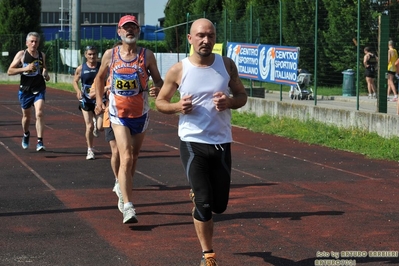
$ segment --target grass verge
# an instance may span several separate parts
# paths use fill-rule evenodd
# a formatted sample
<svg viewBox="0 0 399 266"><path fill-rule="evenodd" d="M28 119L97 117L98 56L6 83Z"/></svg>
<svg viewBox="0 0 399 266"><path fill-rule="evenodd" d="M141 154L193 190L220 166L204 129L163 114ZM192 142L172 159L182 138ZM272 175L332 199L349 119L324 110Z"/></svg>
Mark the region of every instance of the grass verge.
<svg viewBox="0 0 399 266"><path fill-rule="evenodd" d="M326 125L320 122L313 121L301 122L296 119L286 118L278 118L265 115L259 117L250 113L240 113L234 110L231 122L235 125L244 127L254 132L261 132L267 134L275 135L297 140L304 143L315 144L341 150L350 151L356 153L362 154L371 159L382 159L386 160L399 161L399 137L394 137L387 139L382 137L377 134L357 129L347 129Z"/></svg>

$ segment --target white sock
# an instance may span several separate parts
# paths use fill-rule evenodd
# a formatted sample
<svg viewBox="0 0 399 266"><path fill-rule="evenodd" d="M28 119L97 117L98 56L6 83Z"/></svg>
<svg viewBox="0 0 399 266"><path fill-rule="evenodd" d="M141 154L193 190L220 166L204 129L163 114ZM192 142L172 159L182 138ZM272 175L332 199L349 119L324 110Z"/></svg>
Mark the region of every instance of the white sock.
<svg viewBox="0 0 399 266"><path fill-rule="evenodd" d="M126 210L131 207L133 208L133 206L132 202L126 202L128 203L124 203L124 210Z"/></svg>

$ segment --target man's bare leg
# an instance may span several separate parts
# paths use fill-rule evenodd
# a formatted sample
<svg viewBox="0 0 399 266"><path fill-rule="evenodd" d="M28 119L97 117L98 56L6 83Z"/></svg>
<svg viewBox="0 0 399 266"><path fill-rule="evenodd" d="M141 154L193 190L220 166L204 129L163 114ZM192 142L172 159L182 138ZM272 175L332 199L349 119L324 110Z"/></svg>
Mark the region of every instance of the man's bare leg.
<svg viewBox="0 0 399 266"><path fill-rule="evenodd" d="M27 108L29 109L22 109L22 121L21 121L23 132L26 133L29 131L29 127L31 119L31 108Z"/></svg>
<svg viewBox="0 0 399 266"><path fill-rule="evenodd" d="M132 139L129 128L121 125L112 124L112 126L115 136L117 146L119 154L120 162L118 173L118 180L123 197L124 204L131 202L132 194L132 186L131 169L133 165L133 158Z"/></svg>
<svg viewBox="0 0 399 266"><path fill-rule="evenodd" d="M40 100L37 100L34 104L35 110L36 124L35 122L37 134L38 139L39 138L43 138L44 124L44 114L43 112L44 102L41 98Z"/></svg>
<svg viewBox="0 0 399 266"><path fill-rule="evenodd" d="M213 219L209 220L210 221L203 222L199 221L194 218L193 219L195 228L197 236L200 242L201 247L203 252L206 251L211 251L213 248L212 242L213 234L213 228L214 224L213 223Z"/></svg>

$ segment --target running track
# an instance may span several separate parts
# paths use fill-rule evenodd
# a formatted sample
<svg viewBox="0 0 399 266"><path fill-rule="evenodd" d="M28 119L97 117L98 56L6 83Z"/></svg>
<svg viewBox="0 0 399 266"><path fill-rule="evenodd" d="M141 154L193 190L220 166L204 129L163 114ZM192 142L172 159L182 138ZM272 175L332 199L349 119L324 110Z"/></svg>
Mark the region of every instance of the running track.
<svg viewBox="0 0 399 266"><path fill-rule="evenodd" d="M111 191L114 182L109 162L110 151L102 133L95 141L96 161L85 161L86 151L83 120L74 94L48 88L45 110L46 124L44 139L48 151L37 153L33 146L37 136L32 122L30 150L21 149L21 113L17 97L17 86L0 86L0 265L198 265L200 260L200 247L193 228L191 214L192 205L188 196L189 191L179 158L176 116L151 112L151 122L139 160L134 182L134 203L138 214L139 224L122 225L122 216L117 207L117 196ZM399 265L399 207L399 171L398 162L371 160L360 155L302 143L274 136L253 133L241 128L233 128L234 144L232 144L233 162L231 195L227 212L215 216L214 248L217 253L219 265L225 266L246 265L313 265L320 260L332 259L330 252L357 265ZM370 257L368 251L395 251L390 253L376 253L379 257ZM359 253L343 253L346 251L359 251Z"/></svg>

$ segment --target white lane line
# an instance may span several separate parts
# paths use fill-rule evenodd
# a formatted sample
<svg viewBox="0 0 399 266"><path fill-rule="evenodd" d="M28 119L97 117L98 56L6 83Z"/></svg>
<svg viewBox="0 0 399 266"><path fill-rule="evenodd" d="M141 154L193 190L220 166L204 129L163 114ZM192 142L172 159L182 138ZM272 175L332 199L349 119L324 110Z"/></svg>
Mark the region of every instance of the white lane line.
<svg viewBox="0 0 399 266"><path fill-rule="evenodd" d="M334 170L345 173L365 178L371 180L380 180L379 178L375 178L365 175L350 171L335 167L320 163L315 162L305 159L283 153L281 153L264 148L260 148L255 146L245 144L240 142L235 141L233 142L247 147L253 148L267 152L276 154L285 157L305 162L325 168L333 169Z"/></svg>
<svg viewBox="0 0 399 266"><path fill-rule="evenodd" d="M268 181L267 179L261 177L248 172L244 171L234 168L232 168L232 170L245 175L255 178L259 180ZM278 182L272 182L275 183L280 183Z"/></svg>
<svg viewBox="0 0 399 266"><path fill-rule="evenodd" d="M22 117L22 113L14 110L6 106L3 105L1 106L13 112L21 115L21 119ZM31 117L32 122L36 122L36 120L34 116ZM45 127L50 129L53 130L55 129L47 125L45 125Z"/></svg>
<svg viewBox="0 0 399 266"><path fill-rule="evenodd" d="M152 181L161 185L163 185L167 186L167 184L157 179L155 179L155 178L143 173L143 172L136 170L135 173L139 174ZM179 149L177 148L176 147L165 144L165 146L169 147L173 149ZM104 154L101 155L103 156L110 159L111 157L111 156ZM101 152L101 150L95 150L94 148L94 151L99 152ZM140 159L140 156L139 157Z"/></svg>
<svg viewBox="0 0 399 266"><path fill-rule="evenodd" d="M39 174L32 168L27 164L17 155L7 147L4 143L0 141L0 145L1 145L14 157L26 168L32 173L45 185L52 191L53 191L57 190L51 185Z"/></svg>
<svg viewBox="0 0 399 266"><path fill-rule="evenodd" d="M166 186L167 184L160 181L150 176L143 173L143 172L136 170L135 173L139 174L154 182L158 183L158 184Z"/></svg>
<svg viewBox="0 0 399 266"><path fill-rule="evenodd" d="M286 157L308 163L326 168L332 169L337 171L345 173L364 178L371 180L380 180L379 178L375 178L365 175L350 171L335 167L320 163L315 162L305 159L290 155L282 153L281 153L264 148L260 148L256 146L252 146L241 142L235 141L233 141L234 143L242 145L248 147L253 148L264 151L269 153L273 153L281 156ZM258 179L262 180L264 179L260 177L247 172L241 171L237 169L232 168L232 170L251 176ZM155 121L156 122L160 124L163 124L168 126L177 127L176 125L173 125L167 122Z"/></svg>

